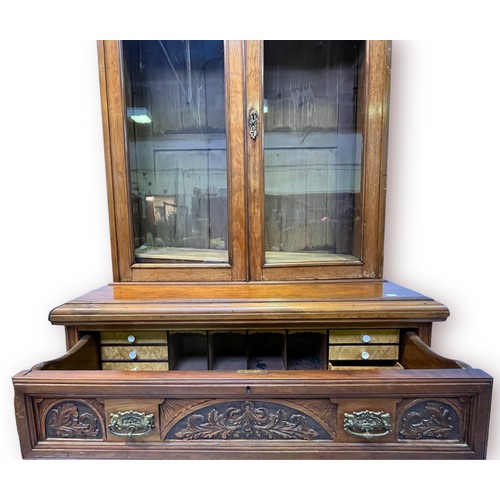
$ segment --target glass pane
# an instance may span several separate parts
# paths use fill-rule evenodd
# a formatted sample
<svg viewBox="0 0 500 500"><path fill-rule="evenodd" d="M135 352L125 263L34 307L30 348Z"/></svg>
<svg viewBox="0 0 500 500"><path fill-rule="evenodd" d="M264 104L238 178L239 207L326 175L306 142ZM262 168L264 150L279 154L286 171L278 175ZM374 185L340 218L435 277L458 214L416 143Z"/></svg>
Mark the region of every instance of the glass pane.
<svg viewBox="0 0 500 500"><path fill-rule="evenodd" d="M358 90L363 88L364 43L355 41L265 41L264 46L264 131L265 193L265 246L267 263L355 261L360 258L360 197L362 152L362 104L358 105Z"/></svg>
<svg viewBox="0 0 500 500"><path fill-rule="evenodd" d="M151 41L124 41L122 46L127 120L126 130L130 178L135 256L137 262L227 262L227 195L224 48L222 41Z"/></svg>

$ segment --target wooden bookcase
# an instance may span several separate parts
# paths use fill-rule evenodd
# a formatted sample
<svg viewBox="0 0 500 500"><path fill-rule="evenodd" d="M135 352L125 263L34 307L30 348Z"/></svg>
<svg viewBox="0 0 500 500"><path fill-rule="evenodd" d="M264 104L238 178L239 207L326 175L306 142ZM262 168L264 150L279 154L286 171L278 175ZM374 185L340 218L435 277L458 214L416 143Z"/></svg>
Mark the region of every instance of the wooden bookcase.
<svg viewBox="0 0 500 500"><path fill-rule="evenodd" d="M450 313L444 304L383 279L383 250L391 44L386 41L149 41L98 42L114 282L53 309L49 320L65 327L68 352L58 359L46 362L15 375L16 411L22 454L27 458L485 458L493 379L483 371L433 353L430 347L433 321L444 321Z"/></svg>

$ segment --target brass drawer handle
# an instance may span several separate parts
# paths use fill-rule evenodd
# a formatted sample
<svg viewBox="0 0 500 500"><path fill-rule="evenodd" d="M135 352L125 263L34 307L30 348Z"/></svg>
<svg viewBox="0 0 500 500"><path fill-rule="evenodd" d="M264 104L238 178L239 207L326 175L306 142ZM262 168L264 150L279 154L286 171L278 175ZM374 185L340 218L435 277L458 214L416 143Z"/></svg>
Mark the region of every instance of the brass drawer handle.
<svg viewBox="0 0 500 500"><path fill-rule="evenodd" d="M123 412L111 413L110 412L109 419L110 417L108 429L113 435L123 437L138 437L148 435L154 428L154 415L132 410Z"/></svg>
<svg viewBox="0 0 500 500"><path fill-rule="evenodd" d="M257 127L258 125L259 115L258 111L252 108L249 112L249 125L250 135L251 139L255 141L257 137L258 133Z"/></svg>
<svg viewBox="0 0 500 500"><path fill-rule="evenodd" d="M383 437L390 433L392 429L390 422L390 414L386 412L378 412L366 410L344 414L344 428L345 432L353 436L370 440L370 439Z"/></svg>

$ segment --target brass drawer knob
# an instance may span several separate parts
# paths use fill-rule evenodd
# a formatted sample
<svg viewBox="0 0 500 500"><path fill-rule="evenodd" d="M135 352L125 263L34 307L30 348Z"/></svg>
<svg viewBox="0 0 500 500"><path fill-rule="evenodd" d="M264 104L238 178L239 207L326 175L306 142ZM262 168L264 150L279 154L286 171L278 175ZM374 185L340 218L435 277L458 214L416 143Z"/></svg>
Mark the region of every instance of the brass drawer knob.
<svg viewBox="0 0 500 500"><path fill-rule="evenodd" d="M364 343L368 343L372 340L371 339L370 335L366 334L362 336L362 340Z"/></svg>

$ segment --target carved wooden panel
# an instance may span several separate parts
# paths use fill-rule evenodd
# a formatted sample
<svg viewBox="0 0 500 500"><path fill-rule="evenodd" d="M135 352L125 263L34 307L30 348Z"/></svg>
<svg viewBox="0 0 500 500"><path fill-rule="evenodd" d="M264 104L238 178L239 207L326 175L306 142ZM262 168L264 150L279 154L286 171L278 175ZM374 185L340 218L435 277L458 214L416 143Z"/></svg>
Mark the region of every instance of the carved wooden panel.
<svg viewBox="0 0 500 500"><path fill-rule="evenodd" d="M400 440L417 440L421 441L430 440L454 440L459 441L463 440L463 434L460 423L462 419L462 403L458 400L418 400L405 405L401 412L398 425L398 431L397 435Z"/></svg>
<svg viewBox="0 0 500 500"><path fill-rule="evenodd" d="M205 401L194 400L190 401L167 401L161 407L162 418L166 420L162 433L167 440L183 440L188 441L203 440L331 440L335 436L336 416L336 406L327 400L295 401L282 400L252 401L223 401L219 400Z"/></svg>
<svg viewBox="0 0 500 500"><path fill-rule="evenodd" d="M103 429L101 417L96 412L90 405L78 400L73 401L68 400L58 402L47 409L43 413L45 414L44 423L45 435L47 439L55 439L59 438L74 439L103 439Z"/></svg>
<svg viewBox="0 0 500 500"><path fill-rule="evenodd" d="M212 400L199 400L183 399L179 400L173 399L166 399L160 407L161 423L162 428L160 434L162 439L165 439L168 432L174 424L186 414L197 407L211 401Z"/></svg>

